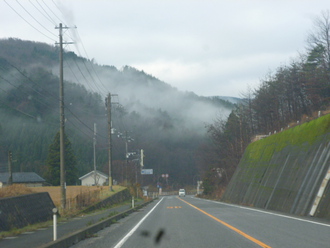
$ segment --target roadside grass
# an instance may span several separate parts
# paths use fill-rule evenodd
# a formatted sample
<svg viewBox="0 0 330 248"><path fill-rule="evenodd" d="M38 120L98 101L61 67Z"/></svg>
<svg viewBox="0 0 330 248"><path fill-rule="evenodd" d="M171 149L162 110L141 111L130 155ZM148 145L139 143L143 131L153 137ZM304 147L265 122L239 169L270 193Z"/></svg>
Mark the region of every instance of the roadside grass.
<svg viewBox="0 0 330 248"><path fill-rule="evenodd" d="M15 185L8 186L4 188L0 188L0 198L11 197L39 192L48 192L53 201L55 205L60 211L60 215L58 218L58 222L64 221L69 219L73 216L78 216L81 210L115 194L125 189L125 187L119 186L113 186L113 191L111 191L105 186L101 187L95 186L67 186L67 196L71 197L71 204L73 199L78 198L80 199L77 201L82 201L85 205L73 204L65 210L60 209L60 192L60 187L43 187L29 188L22 185L14 184ZM33 224L26 226L22 228L14 228L8 231L0 232L0 239L7 237L17 236L22 233L34 231L41 228L48 228L53 224L53 220L49 220L49 221ZM108 209L110 208L103 208L99 209L83 214L84 215L88 215ZM118 206L125 205L129 202L127 201L120 203L111 205L111 208ZM113 213L109 213L109 217L118 214L117 212Z"/></svg>
<svg viewBox="0 0 330 248"><path fill-rule="evenodd" d="M30 194L34 193L32 189L27 187L23 185L17 184L13 184L13 185L1 188L0 189L0 198L12 197L17 196L28 194Z"/></svg>
<svg viewBox="0 0 330 248"><path fill-rule="evenodd" d="M16 236L23 233L28 232L34 231L41 228L47 228L53 224L53 222L52 220L48 220L50 221L39 223L38 223L26 226L22 228L14 228L8 231L6 231L0 232L0 239L2 239L6 237L9 237Z"/></svg>
<svg viewBox="0 0 330 248"><path fill-rule="evenodd" d="M62 215L71 215L77 212L86 207L90 206L99 201L109 197L125 189L126 188L121 186L115 185L117 186L113 186L113 191L110 191L107 186L67 186L66 195L67 196L66 203L67 207L65 210L61 209L61 190L59 186L45 187L38 187L31 189L35 192L48 192L55 205L59 210Z"/></svg>
<svg viewBox="0 0 330 248"><path fill-rule="evenodd" d="M49 221L33 224L26 226L22 228L14 228L8 231L6 231L0 232L0 239L4 239L3 238L16 236L23 233L35 231L41 228L52 228L53 222L53 220L49 220ZM100 218L98 221L89 221L85 226L89 226L101 221L102 221L118 214L120 213L116 211L114 211L109 213L107 217ZM66 221L70 218L66 217L58 217L57 219L57 223L64 222L62 221ZM85 216L89 215L94 214L97 212L106 210L108 208L101 208L103 209L96 210L92 212L85 214ZM111 208L118 206L125 205L129 202L126 201L119 204L113 205L112 204ZM115 223L116 221L112 222Z"/></svg>

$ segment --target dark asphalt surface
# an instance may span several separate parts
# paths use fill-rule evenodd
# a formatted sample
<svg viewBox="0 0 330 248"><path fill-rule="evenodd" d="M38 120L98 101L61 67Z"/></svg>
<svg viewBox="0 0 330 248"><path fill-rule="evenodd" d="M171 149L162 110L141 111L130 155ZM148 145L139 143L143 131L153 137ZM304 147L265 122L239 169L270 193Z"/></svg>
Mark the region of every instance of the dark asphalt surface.
<svg viewBox="0 0 330 248"><path fill-rule="evenodd" d="M270 247L289 248L293 247L302 248L329 247L330 241L330 223L312 218L301 218L297 216L287 215L276 212L262 210L200 199L190 196L179 198L175 196L168 196L155 201L114 224L98 232L92 237L76 244L70 248L89 248L93 247L102 248L124 248L175 247L186 248L199 247L219 247L234 248Z"/></svg>
<svg viewBox="0 0 330 248"><path fill-rule="evenodd" d="M96 223L102 219L108 217L117 213L123 212L131 208L131 204L129 202L125 205L104 210L90 214L87 214L67 220L68 221L58 223L57 232L57 238L60 238L64 236ZM53 241L53 227L52 225L47 228L36 230L32 232L23 233L17 236L12 237L8 237L0 240L0 247L3 248L37 247L47 243ZM142 200L136 204L143 204Z"/></svg>

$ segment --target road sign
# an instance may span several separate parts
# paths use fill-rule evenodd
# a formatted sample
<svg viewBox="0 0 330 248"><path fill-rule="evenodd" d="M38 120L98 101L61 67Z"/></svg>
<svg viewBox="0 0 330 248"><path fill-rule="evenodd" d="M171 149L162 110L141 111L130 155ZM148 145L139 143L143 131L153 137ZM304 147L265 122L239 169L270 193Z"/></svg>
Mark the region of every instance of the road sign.
<svg viewBox="0 0 330 248"><path fill-rule="evenodd" d="M152 175L153 173L153 169L142 169L141 172L142 175Z"/></svg>

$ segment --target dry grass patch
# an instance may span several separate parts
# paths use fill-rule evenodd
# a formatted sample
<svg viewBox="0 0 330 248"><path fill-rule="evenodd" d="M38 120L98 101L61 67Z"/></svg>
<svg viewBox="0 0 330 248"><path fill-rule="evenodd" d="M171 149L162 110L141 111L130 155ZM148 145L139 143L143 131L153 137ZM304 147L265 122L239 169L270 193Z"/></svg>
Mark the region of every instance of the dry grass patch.
<svg viewBox="0 0 330 248"><path fill-rule="evenodd" d="M70 203L74 201L74 199L78 197L89 198L96 198L93 200L97 201L103 199L112 195L124 189L124 187L118 186L113 186L114 191L112 192L110 191L108 186L67 186L66 188L66 192L67 204L70 205ZM56 206L60 206L61 204L61 190L60 186L53 186L49 187L39 187L31 188L35 193L38 192L48 192L51 198Z"/></svg>
<svg viewBox="0 0 330 248"><path fill-rule="evenodd" d="M34 192L29 188L23 185L17 184L13 184L13 185L2 188L0 188L0 198L12 197L21 195L30 194Z"/></svg>
<svg viewBox="0 0 330 248"><path fill-rule="evenodd" d="M110 191L108 186L66 186L66 200L68 209L80 209L89 206L118 192L126 188L125 187L119 186L113 186L113 191ZM48 192L50 196L56 207L60 208L61 202L61 190L60 186L40 187L27 187L23 185L15 184L0 189L0 198L11 197L28 194L44 192Z"/></svg>

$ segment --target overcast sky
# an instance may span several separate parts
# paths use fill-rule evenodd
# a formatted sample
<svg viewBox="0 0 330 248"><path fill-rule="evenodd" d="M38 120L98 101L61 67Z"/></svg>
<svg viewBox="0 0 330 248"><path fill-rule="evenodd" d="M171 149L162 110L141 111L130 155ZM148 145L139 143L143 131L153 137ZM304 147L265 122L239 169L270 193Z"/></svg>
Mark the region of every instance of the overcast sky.
<svg viewBox="0 0 330 248"><path fill-rule="evenodd" d="M0 38L16 37L25 40L39 41L53 44L58 41L58 31L54 26L61 22L69 26L77 26L76 31L66 31L65 36L66 41L76 41L75 45L67 45L66 50L71 50L102 65L113 65L119 69L126 64L150 74L183 91L192 91L198 95L209 96L217 95L238 97L250 87L255 88L268 73L298 57L299 52L305 53L306 38L313 26L313 20L320 16L321 12L330 9L329 0L182 0L69 0L62 1L52 0L0 0Z"/></svg>

